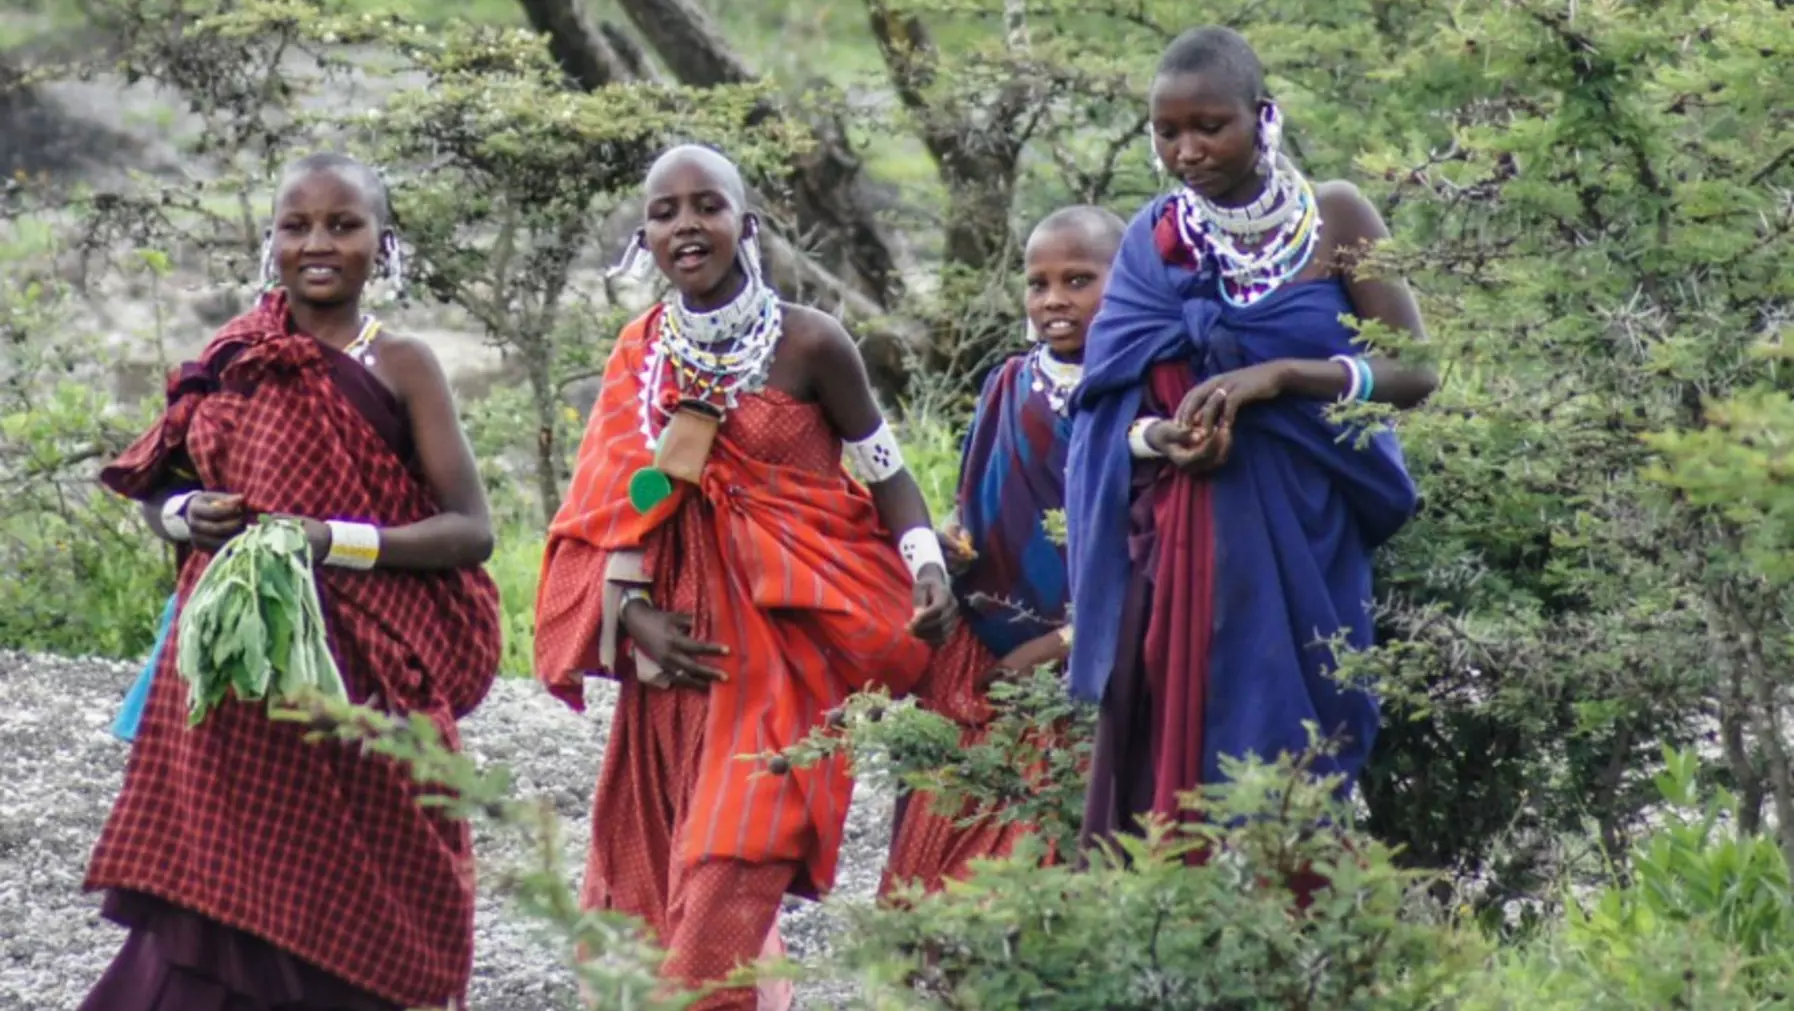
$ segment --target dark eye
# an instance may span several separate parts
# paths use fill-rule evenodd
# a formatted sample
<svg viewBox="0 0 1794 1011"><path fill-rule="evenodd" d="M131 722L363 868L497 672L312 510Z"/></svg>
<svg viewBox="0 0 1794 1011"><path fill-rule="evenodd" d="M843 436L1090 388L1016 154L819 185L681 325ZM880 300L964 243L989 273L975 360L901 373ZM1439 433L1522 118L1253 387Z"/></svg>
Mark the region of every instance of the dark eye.
<svg viewBox="0 0 1794 1011"><path fill-rule="evenodd" d="M1070 279L1070 285L1075 289L1081 289L1087 286L1092 279L1086 275L1080 275Z"/></svg>
<svg viewBox="0 0 1794 1011"><path fill-rule="evenodd" d="M1045 289L1047 285L1044 279L1036 278L1029 278L1026 282L1026 286L1028 291L1037 293Z"/></svg>

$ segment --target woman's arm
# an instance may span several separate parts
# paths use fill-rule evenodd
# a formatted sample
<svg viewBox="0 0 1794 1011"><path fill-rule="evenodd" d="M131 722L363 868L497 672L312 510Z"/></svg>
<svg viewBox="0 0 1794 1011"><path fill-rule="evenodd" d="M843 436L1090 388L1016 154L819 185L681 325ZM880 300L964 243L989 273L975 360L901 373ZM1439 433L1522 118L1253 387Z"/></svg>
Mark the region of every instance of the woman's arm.
<svg viewBox="0 0 1794 1011"><path fill-rule="evenodd" d="M1393 330L1405 331L1418 341L1427 337L1418 303L1402 278L1359 276L1356 267L1359 256L1371 246L1388 239L1391 234L1376 207L1350 182L1333 181L1316 188L1321 214L1336 239L1334 258L1340 264L1350 302L1359 319L1374 320ZM1403 363L1394 357L1380 356L1367 359L1373 378L1372 401L1407 409L1417 406L1436 390L1439 378L1431 368ZM1342 367L1334 362L1289 362L1283 392L1325 399L1335 399L1349 390L1350 382Z"/></svg>
<svg viewBox="0 0 1794 1011"><path fill-rule="evenodd" d="M898 546L911 570L917 585L915 635L939 643L951 629L955 607L944 562L925 499L901 457L895 441L873 397L863 361L850 336L831 318L813 311L802 311L815 391L826 416L850 448L877 453L889 463L878 473L865 476L882 522L898 539ZM788 323L798 313L787 311Z"/></svg>
<svg viewBox="0 0 1794 1011"><path fill-rule="evenodd" d="M442 509L438 514L412 524L378 529L377 569L440 570L481 566L492 554L494 539L488 504L469 442L464 434L446 376L433 352L421 340L389 335L378 344L383 372L390 377L406 409L423 473ZM322 560L332 549L332 534L324 522L336 517L316 517L307 526L312 535L315 556Z"/></svg>

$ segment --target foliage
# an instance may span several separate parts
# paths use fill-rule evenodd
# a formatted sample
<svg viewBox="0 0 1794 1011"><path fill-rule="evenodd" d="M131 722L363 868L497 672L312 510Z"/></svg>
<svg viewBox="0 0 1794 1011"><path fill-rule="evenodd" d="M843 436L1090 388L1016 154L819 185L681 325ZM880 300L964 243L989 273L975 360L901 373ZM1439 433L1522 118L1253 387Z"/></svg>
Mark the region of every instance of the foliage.
<svg viewBox="0 0 1794 1011"><path fill-rule="evenodd" d="M972 739L955 722L907 701L895 702L882 691L855 694L804 740L782 752L777 759L800 769L835 754L850 754L856 779L876 786L927 792L937 814L970 822L991 817L1000 823L1033 825L1053 852L1076 852L1095 717L1093 708L1071 702L1058 672L1043 668L991 686L992 719Z"/></svg>
<svg viewBox="0 0 1794 1011"><path fill-rule="evenodd" d="M1775 694L1790 666L1780 635L1741 639L1732 629L1769 628L1784 610L1771 588L1712 562L1734 551L1737 526L1656 484L1652 432L1699 429L1710 421L1703 402L1772 382L1772 365L1749 350L1773 331L1791 289L1783 266L1794 221L1794 166L1776 154L1794 144L1788 80L1763 76L1794 49L1794 26L1769 2L1572 6L1516 2L1452 11L1368 76L1369 86L1400 87L1379 104L1401 119L1365 129L1358 164L1400 236L1383 258L1424 292L1436 355L1456 370L1433 409L1403 421L1402 434L1422 478L1428 506L1384 560L1382 629L1388 643L1355 666L1382 675L1393 705L1367 789L1373 831L1428 865L1491 872L1489 908L1532 892L1540 870L1565 860L1564 843L1592 824L1607 852L1619 855L1651 796L1649 775L1661 745L1691 742L1719 721L1727 779L1739 787L1745 827L1753 830L1777 765ZM1765 723L1751 728L1748 712L1767 689Z"/></svg>
<svg viewBox="0 0 1794 1011"><path fill-rule="evenodd" d="M96 491L92 483L94 463L120 452L144 426L146 413L135 405L114 404L93 367L98 343L77 332L54 280L30 280L23 276L28 260L0 260L0 523L0 618L0 641L10 646L72 654L141 655L153 642L156 614L172 587L172 558L144 536L134 507Z"/></svg>
<svg viewBox="0 0 1794 1011"><path fill-rule="evenodd" d="M1160 822L1143 837L1125 837L1088 867L1034 868L1022 858L984 866L970 881L932 896L906 896L914 907L854 909L841 964L868 982L868 1007L1089 1009L1368 1008L1426 1007L1438 981L1473 966L1477 945L1410 915L1412 874L1394 867L1384 846L1348 828L1315 829L1328 820L1341 826L1345 813L1298 761L1287 757L1273 767L1244 762L1229 767L1230 783L1206 789L1189 804L1205 816L1176 830ZM1291 886L1310 873L1331 881L1299 910Z"/></svg>

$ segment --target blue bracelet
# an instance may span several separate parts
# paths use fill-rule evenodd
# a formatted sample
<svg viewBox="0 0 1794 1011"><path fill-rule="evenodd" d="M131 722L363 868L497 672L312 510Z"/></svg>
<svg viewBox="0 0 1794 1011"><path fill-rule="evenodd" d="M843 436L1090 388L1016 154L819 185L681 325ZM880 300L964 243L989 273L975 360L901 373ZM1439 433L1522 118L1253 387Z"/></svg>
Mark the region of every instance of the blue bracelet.
<svg viewBox="0 0 1794 1011"><path fill-rule="evenodd" d="M1353 359L1354 365L1359 371L1362 378L1358 399L1362 402L1370 402L1374 386L1374 375L1368 361L1362 355Z"/></svg>

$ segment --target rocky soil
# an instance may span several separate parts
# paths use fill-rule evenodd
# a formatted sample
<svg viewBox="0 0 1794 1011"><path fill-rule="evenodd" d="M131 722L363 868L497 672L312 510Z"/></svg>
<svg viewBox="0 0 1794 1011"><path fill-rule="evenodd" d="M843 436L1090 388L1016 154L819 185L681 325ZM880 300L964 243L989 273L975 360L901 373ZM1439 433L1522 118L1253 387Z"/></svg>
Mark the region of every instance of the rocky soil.
<svg viewBox="0 0 1794 1011"><path fill-rule="evenodd" d="M116 950L123 933L97 916L97 901L79 890L85 862L121 782L128 747L111 736L110 724L136 671L131 665L104 661L0 653L0 911L0 1011L73 1011ZM578 876L590 830L589 804L608 728L608 699L595 699L586 716L572 713L528 681L504 680L465 724L468 751L483 761L502 763L512 771L519 794L549 796L564 820L569 874ZM477 838L482 878L471 1011L547 1011L574 1006L571 976L543 940L538 926L513 906L502 888L505 871L528 860L527 841L517 834L484 831ZM847 834L837 902L868 898L876 886L888 840L889 797L857 797ZM830 907L791 900L780 926L794 957L809 960L825 953L838 923ZM798 1008L814 1011L843 1005L839 986L808 984L799 989Z"/></svg>

